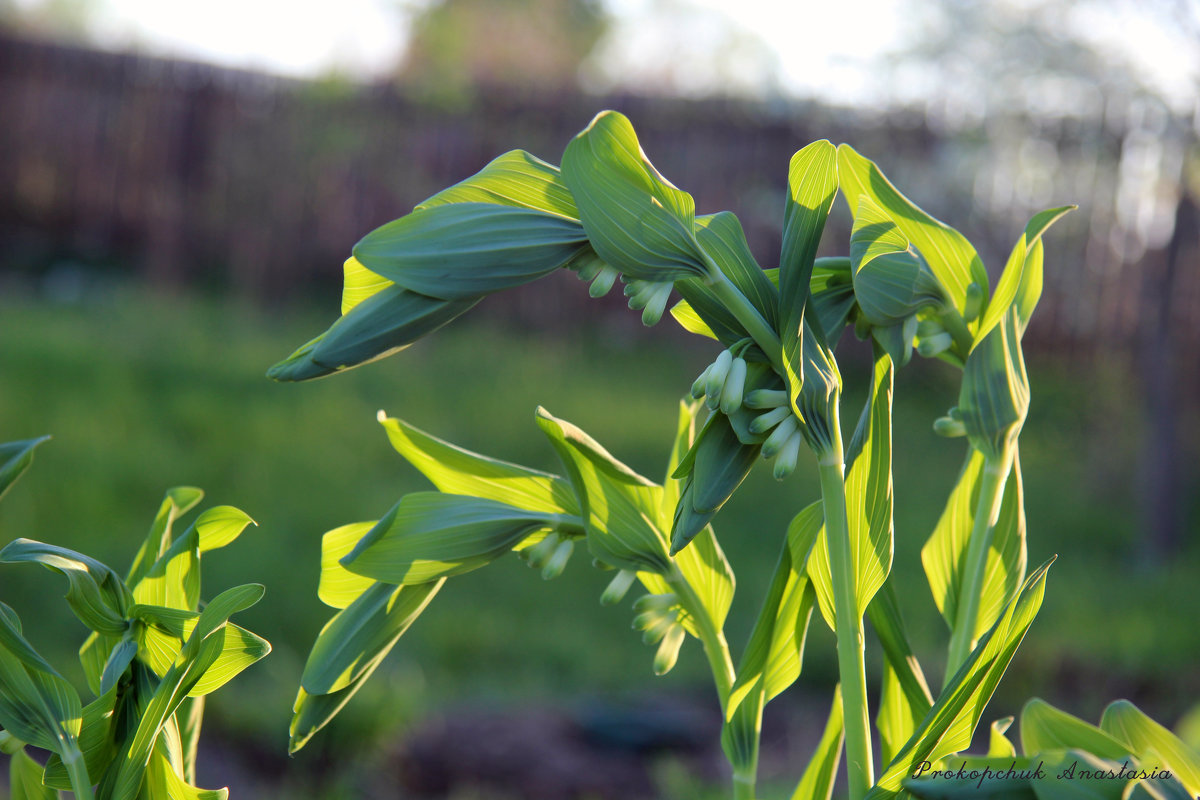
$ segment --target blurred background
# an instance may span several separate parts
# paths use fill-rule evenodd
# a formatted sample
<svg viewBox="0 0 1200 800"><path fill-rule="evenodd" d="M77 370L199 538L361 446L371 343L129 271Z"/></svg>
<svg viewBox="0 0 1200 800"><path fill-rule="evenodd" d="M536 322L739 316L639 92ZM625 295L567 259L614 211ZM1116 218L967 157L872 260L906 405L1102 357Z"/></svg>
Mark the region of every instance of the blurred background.
<svg viewBox="0 0 1200 800"><path fill-rule="evenodd" d="M616 295L596 302L567 274L490 298L465 318L392 359L309 385L272 385L263 371L337 318L342 262L358 237L518 146L556 164L568 139L604 107L627 113L656 167L695 198L699 213L735 210L762 265L777 264L788 158L814 138L854 144L920 205L964 232L995 276L1031 214L1051 205L1080 205L1046 237L1046 291L1025 343L1034 398L1023 441L1031 565L1058 553L1043 608L983 721L1014 713L1034 694L1094 721L1107 701L1124 696L1200 743L1200 473L1200 145L1200 4L1193 0L865 0L850 7L744 0L732 11L715 0L351 0L336 5L262 0L0 0L0 441L54 434L0 508L0 539L25 536L81 549L123 571L169 485L190 484L251 513L260 526L204 562L208 596L235 582L264 582L268 599L242 621L274 643L275 653L212 698L199 782L230 787L234 797L695 798L723 796L718 714L699 647L689 643L671 675L655 679L628 610L597 605L606 578L578 556L561 579L547 584L513 557L451 582L339 720L290 761L285 754L290 706L308 648L329 612L316 598L320 534L338 524L380 517L402 494L428 485L391 450L373 417L379 408L468 448L556 472L560 468L531 421L536 404L578 424L644 474L661 476L678 398L716 352L666 320L648 331ZM930 683L938 681L948 636L923 579L919 554L960 467L963 445L934 437L929 424L956 401L958 375L937 362L909 365L896 382L896 581ZM739 580L729 630L736 657L758 609L786 521L818 494L814 471L800 471L779 488L762 469L715 521ZM762 796L785 796L820 733L836 671L832 636L816 618L800 683L766 710ZM58 578L6 566L0 596L19 611L32 638L74 680L83 630L66 611ZM823 253L845 253L850 215L839 199ZM845 365L852 402L865 376L852 346ZM652 724L648 741L627 732Z"/></svg>

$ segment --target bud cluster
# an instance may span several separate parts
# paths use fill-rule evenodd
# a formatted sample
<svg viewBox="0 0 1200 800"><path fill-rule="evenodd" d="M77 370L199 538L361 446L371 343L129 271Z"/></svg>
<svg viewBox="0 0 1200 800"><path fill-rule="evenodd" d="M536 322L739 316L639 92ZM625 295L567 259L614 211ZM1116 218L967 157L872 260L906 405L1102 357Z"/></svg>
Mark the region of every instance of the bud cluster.
<svg viewBox="0 0 1200 800"><path fill-rule="evenodd" d="M543 579L550 580L559 577L562 573L574 549L574 540L564 536L557 532L550 532L540 543L519 552L530 568L540 569Z"/></svg>
<svg viewBox="0 0 1200 800"><path fill-rule="evenodd" d="M792 412L787 391L761 389L750 392L745 399L745 407L767 411L750 422L749 429L753 434L763 434L772 431L762 445L762 456L766 459L776 458L773 474L778 481L794 472L803 438L800 422Z"/></svg>
<svg viewBox="0 0 1200 800"><path fill-rule="evenodd" d="M677 597L674 593L645 595L635 602L634 611L638 613L633 622L633 628L643 631L643 642L648 645L658 643L659 647L654 659L654 670L657 675L662 675L670 671L676 663L678 653L685 637L685 631L680 621L680 610Z"/></svg>

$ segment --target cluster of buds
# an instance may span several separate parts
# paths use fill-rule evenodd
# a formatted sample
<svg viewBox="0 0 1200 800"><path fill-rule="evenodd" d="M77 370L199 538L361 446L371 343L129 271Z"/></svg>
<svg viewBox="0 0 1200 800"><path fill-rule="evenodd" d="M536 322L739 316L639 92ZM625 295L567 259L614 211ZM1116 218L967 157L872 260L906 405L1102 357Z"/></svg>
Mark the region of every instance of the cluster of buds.
<svg viewBox="0 0 1200 800"><path fill-rule="evenodd" d="M594 298L599 298L607 295L614 285L620 274L618 270L599 258L592 257L577 267L577 273L579 279L590 283L589 290L589 295Z"/></svg>
<svg viewBox="0 0 1200 800"><path fill-rule="evenodd" d="M538 544L520 551L520 555L531 568L540 569L543 579L548 580L555 578L561 575L574 549L574 539L562 536L557 532L551 532Z"/></svg>
<svg viewBox="0 0 1200 800"><path fill-rule="evenodd" d="M626 283L624 294L629 298L628 305L630 309L643 309L642 321L645 326L652 326L660 320L664 312L673 285L673 281L651 281L647 280L623 278Z"/></svg>
<svg viewBox="0 0 1200 800"><path fill-rule="evenodd" d="M728 349L721 352L717 359L697 378L692 387L691 394L696 400L703 397L710 410L718 410L727 415L734 413L742 404L746 382L747 364L741 356L736 356Z"/></svg>
<svg viewBox="0 0 1200 800"><path fill-rule="evenodd" d="M679 651L685 637L685 631L679 620L679 609L677 595L669 594L648 594L638 599L632 608L638 613L633 622L633 628L643 631L643 642L648 645L658 643L659 647L654 659L654 672L658 675L663 675L672 669L676 662Z"/></svg>
<svg viewBox="0 0 1200 800"><path fill-rule="evenodd" d="M770 432L762 446L762 456L767 459L776 458L773 474L777 480L782 480L793 472L796 466L803 437L799 421L793 412L787 392L782 390L759 389L751 392L745 397L745 404L748 408L766 411L750 422L749 431L759 436Z"/></svg>

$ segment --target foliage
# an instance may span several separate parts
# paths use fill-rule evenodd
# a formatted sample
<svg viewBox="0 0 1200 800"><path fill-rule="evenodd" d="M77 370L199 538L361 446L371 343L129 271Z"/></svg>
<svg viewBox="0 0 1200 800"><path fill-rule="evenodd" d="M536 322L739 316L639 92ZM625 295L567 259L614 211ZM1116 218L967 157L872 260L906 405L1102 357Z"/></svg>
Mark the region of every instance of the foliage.
<svg viewBox="0 0 1200 800"><path fill-rule="evenodd" d="M236 508L221 505L204 511L182 534L172 532L177 522L201 501L204 492L189 486L169 490L124 580L104 564L72 550L27 539L17 539L0 550L0 563L34 563L68 578L67 602L72 612L91 632L78 654L94 700L84 706L77 691L25 638L20 619L10 607L0 602L0 748L10 755L10 797L14 800L57 798L68 789L78 798L129 800L133 798L215 800L229 796L227 790L204 790L194 787L198 740L206 697L271 651L267 641L228 621L230 617L260 601L264 587L253 583L226 590L205 604L201 602L200 565L202 554L231 544L253 520ZM0 453L9 459L0 469L0 492L7 488L32 461L32 449L44 439L0 445ZM29 746L51 752L44 768L24 751Z"/></svg>
<svg viewBox="0 0 1200 800"><path fill-rule="evenodd" d="M696 218L693 199L659 174L640 147L631 123L619 114L604 111L567 146L561 171L522 152L506 154L480 173L362 239L347 266L342 319L270 372L276 379L308 379L349 368L405 346L430 328L389 293L420 293L431 303L470 301L565 265L604 294L619 274L647 326L658 322L672 288L685 297L672 311L685 328L725 346L681 406L676 439L661 483L637 474L577 427L539 408L535 419L563 463L562 475L552 475L473 453L381 415L395 448L441 492L405 496L382 520L331 530L323 548L322 599L341 610L324 628L309 658L293 718L292 747L297 750L345 704L445 582L514 550L547 579L557 577L578 546L585 543L596 565L616 572L601 601L615 604L639 581L647 593L634 603L634 625L655 645L654 672L670 671L687 636L701 641L725 718L722 744L733 769L734 797L753 797L763 706L797 680L813 607L836 633L840 681L825 737L797 788L797 796L828 796L844 745L852 800L896 797L906 776L952 757L968 747L986 705L1041 606L1049 561L1027 575L1023 494L1017 443L1030 403L1021 339L1042 291L1043 233L1069 206L1036 214L1018 241L993 292L978 254L960 233L925 214L891 185L875 165L845 145L817 142L797 153L791 164L780 269L759 269L732 214ZM934 697L912 650L890 580L893 547L892 420L893 374L915 350L963 369L959 405L933 425L938 434L968 439L967 460L923 556L930 585L951 632L945 683ZM817 457L821 497L794 517L751 638L736 669L723 631L735 580L710 522L762 455L781 481L794 471L801 442ZM853 436L844 448L839 417L843 381L833 352L847 326L873 343L870 390ZM864 668L864 615L869 617L886 655L877 725L885 768L875 779ZM826 216L839 187L855 215L849 259L814 259ZM560 240L543 235L532 213L579 227L577 237ZM466 226L450 240L428 214L448 206ZM338 359L321 346L336 335L353 357ZM1069 796L1074 789L1060 781L1037 796ZM1170 749L1191 764L1183 743L1171 738ZM701 397L711 412L697 431Z"/></svg>

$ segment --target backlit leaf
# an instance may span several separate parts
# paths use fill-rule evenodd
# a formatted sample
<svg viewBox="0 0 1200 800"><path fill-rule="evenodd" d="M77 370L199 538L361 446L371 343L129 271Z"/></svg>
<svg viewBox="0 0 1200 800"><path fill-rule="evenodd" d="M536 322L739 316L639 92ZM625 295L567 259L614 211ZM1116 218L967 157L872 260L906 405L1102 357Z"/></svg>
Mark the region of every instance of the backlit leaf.
<svg viewBox="0 0 1200 800"><path fill-rule="evenodd" d="M0 444L0 499L4 496L8 489L29 466L32 462L35 448L50 438L48 435L37 438Z"/></svg>

